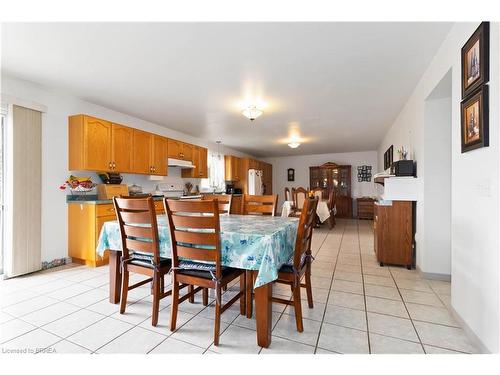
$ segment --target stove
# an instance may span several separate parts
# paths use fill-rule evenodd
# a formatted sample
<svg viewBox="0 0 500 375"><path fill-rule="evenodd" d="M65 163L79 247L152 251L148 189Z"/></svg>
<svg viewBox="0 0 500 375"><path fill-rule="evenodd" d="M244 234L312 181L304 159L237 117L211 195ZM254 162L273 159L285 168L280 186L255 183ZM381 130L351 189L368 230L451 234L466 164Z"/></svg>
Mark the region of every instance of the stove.
<svg viewBox="0 0 500 375"><path fill-rule="evenodd" d="M175 184L161 183L157 184L155 192L154 191L153 196L160 197L165 197L171 199L201 199L201 195L184 195L184 189L183 184Z"/></svg>

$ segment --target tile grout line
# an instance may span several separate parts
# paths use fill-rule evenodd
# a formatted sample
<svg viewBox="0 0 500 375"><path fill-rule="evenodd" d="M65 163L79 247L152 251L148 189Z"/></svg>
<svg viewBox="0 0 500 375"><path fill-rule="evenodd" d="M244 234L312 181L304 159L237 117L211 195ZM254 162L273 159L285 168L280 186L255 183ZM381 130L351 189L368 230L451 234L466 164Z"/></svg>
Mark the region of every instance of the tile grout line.
<svg viewBox="0 0 500 375"><path fill-rule="evenodd" d="M363 293L363 299L365 307L365 319L366 323L367 331L368 350L369 354L372 354L371 347L370 336L370 332L368 318L368 310L366 300L366 294L364 277L363 270L363 260L361 254L361 247L359 231L359 223L360 222L356 221L357 232L358 242L358 246L360 262L361 274Z"/></svg>
<svg viewBox="0 0 500 375"><path fill-rule="evenodd" d="M323 311L323 315L321 320L320 327L318 334L314 351L314 354L316 354L318 349L320 337L321 337L321 333L324 322L325 314L326 316L326 311L328 307L328 303L330 296L333 284L335 273L337 267L339 254L340 254L343 240L346 227L346 223L343 223L342 233L339 245L337 251L337 253L334 268L331 277L330 286L325 303L325 310ZM320 248L320 250L326 240L326 239L330 234L330 230L327 236L323 242Z"/></svg>
<svg viewBox="0 0 500 375"><path fill-rule="evenodd" d="M407 307L406 302L404 299L400 290L397 282L393 275L390 266L389 268L389 272L396 286L397 291L400 296L406 311L409 317L409 319L412 325L418 339L422 348L424 354L427 354L419 334L417 330L413 321L413 319Z"/></svg>

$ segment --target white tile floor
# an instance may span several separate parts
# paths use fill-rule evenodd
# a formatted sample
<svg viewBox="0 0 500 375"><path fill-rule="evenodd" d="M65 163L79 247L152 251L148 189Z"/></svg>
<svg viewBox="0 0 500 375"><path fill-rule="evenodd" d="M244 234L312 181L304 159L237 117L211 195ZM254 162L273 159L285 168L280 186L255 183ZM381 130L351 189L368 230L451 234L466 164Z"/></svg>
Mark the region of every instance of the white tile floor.
<svg viewBox="0 0 500 375"><path fill-rule="evenodd" d="M25 352L82 353L274 353L473 353L477 351L447 309L450 298L450 283L421 279L417 272L395 267L378 267L373 250L373 235L370 221L338 220L337 227L330 231L326 228L315 230L312 250L316 258L313 264L313 292L315 307L311 310L303 300L304 333L296 332L292 306L273 304L273 342L267 350L256 346L255 320L239 315L239 306L235 305L224 313L222 319L220 344L217 348L212 345L213 329L213 305L205 308L198 296L195 304L184 303L180 305L177 328L172 334L168 329L170 298L162 300L158 327L151 327L151 299L147 285L129 292L129 305L124 315L118 314L118 306L107 302L108 281L107 266L94 269L72 265L0 282L0 345L4 353L8 350ZM273 293L290 298L290 291L287 286L276 285ZM231 287L227 293L234 293Z"/></svg>

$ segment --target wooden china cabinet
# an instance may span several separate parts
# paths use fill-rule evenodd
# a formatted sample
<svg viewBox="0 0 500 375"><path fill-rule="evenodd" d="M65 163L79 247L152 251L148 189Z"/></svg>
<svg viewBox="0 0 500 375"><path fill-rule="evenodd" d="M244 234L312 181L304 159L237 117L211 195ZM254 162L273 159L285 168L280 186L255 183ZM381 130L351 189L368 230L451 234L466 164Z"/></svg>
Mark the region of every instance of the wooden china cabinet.
<svg viewBox="0 0 500 375"><path fill-rule="evenodd" d="M319 166L310 166L310 190L319 187L324 189L323 198L327 199L330 191L335 188L336 196L337 217L342 218L352 218L351 175L351 165L339 165L329 162Z"/></svg>

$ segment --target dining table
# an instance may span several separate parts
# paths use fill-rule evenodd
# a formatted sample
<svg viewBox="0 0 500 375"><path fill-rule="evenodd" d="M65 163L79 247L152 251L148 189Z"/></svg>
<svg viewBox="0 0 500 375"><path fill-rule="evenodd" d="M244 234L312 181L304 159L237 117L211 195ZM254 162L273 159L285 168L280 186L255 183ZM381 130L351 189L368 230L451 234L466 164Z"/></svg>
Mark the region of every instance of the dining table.
<svg viewBox="0 0 500 375"><path fill-rule="evenodd" d="M330 216L330 211L328 207L328 199L320 199L318 202L317 208L316 209L316 213L321 223L324 223ZM282 212L281 216L283 217L287 217L292 213L293 201L285 201L283 204L282 208ZM336 208L334 208L334 212L336 212Z"/></svg>
<svg viewBox="0 0 500 375"><path fill-rule="evenodd" d="M257 344L262 347L269 347L271 340L272 314L272 291L273 281L277 279L279 270L293 256L298 225L298 218L257 215L243 215L225 214L220 216L221 265L251 271L254 281L255 312L257 331ZM121 272L121 262L122 244L118 221L109 221L104 223L100 233L96 251L100 256L104 256L106 251L109 255L110 280L109 299L110 303L116 304L120 302L121 286L122 277ZM160 257L171 258L171 241L170 232L166 215L157 215Z"/></svg>

